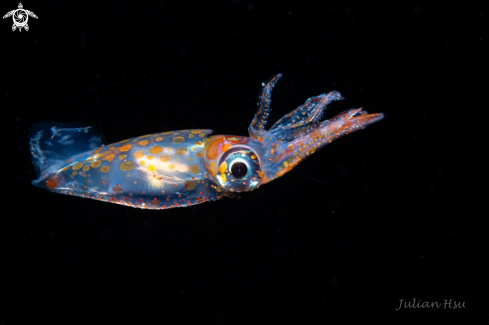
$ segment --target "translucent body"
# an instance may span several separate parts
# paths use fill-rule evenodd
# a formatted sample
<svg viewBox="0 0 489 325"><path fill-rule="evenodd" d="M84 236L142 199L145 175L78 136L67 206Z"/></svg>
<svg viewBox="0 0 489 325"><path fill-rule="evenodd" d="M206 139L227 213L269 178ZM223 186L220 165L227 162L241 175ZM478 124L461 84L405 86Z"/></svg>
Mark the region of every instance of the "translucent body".
<svg viewBox="0 0 489 325"><path fill-rule="evenodd" d="M33 163L39 173L39 178L32 184L58 193L80 196L140 208L162 209L187 206L220 199L223 195L233 196L232 192L251 191L266 183L283 175L321 147L342 136L360 129L383 118L383 114L368 114L360 108L346 111L329 120L319 122L326 107L331 101L343 99L339 92L335 91L308 99L306 103L283 117L268 132L264 127L270 112L271 90L281 75L277 74L262 86L258 110L249 128L250 137L223 135L210 136L211 130L189 130L173 131L147 135L103 146L104 138L91 127L75 123L65 124L45 122L34 125L30 131L30 140Z"/></svg>
<svg viewBox="0 0 489 325"><path fill-rule="evenodd" d="M50 174L44 182L33 182L57 193L79 196L136 207L157 209L187 206L217 199L219 195L215 186L204 177L203 154L204 143L211 130L185 130L153 134L126 140L69 156L64 161L58 160L54 166L58 169ZM40 135L31 142L35 152L43 152L46 159L52 151L45 152L40 147L44 140L49 138L51 148L60 150L79 142L86 128L58 127L55 133L51 132L44 136Z"/></svg>

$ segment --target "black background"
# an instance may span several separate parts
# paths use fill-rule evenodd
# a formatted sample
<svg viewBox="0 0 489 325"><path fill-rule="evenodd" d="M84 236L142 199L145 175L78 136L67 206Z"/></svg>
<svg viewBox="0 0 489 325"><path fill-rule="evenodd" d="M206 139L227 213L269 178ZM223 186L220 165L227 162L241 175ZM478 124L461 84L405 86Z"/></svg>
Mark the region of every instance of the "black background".
<svg viewBox="0 0 489 325"><path fill-rule="evenodd" d="M1 66L0 105L2 196L0 263L0 324L252 324L403 323L484 323L488 322L486 264L487 229L481 207L485 204L481 175L481 155L487 148L477 144L487 106L482 99L482 31L483 13L479 3L468 1L451 5L409 1L372 2L332 1L264 2L236 0L232 1L90 2L23 2L24 8L33 11L40 19L29 18L30 31L11 32L12 18L0 21ZM323 118L329 118L346 109L362 107L372 113L383 112L386 119L329 144L283 177L237 199L226 199L197 206L160 211L148 211L51 193L29 184L36 177L30 161L27 132L33 122L44 120L85 122L103 131L109 143L145 134L181 129L210 128L217 134L245 135L254 115L260 85L278 71L284 74L273 92L271 124L312 96L337 89L347 99L330 105ZM436 302L465 302L465 309L399 308L400 300ZM1 15L17 7L16 1L1 1Z"/></svg>

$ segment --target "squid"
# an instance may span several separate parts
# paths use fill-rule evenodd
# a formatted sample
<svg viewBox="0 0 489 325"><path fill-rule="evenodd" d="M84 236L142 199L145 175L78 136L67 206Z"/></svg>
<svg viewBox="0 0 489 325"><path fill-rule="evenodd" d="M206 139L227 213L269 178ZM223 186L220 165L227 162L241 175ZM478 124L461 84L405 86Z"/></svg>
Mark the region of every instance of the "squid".
<svg viewBox="0 0 489 325"><path fill-rule="evenodd" d="M265 128L270 113L271 91L282 74L277 74L261 86L257 111L249 127L249 137L236 135L212 135L212 129L198 129L171 131L145 135L105 145L104 137L93 127L76 122L72 123L40 122L33 125L29 131L30 148L33 165L37 172L37 179L32 181L35 186L57 193L76 196L138 208L157 210L190 206L227 197L239 197L239 193L251 191L284 175L316 151L339 137L361 129L384 118L382 113L369 114L361 108L348 110L328 120L321 121L324 110L333 101L344 99L337 90L310 98L302 105L280 119L269 130Z"/></svg>

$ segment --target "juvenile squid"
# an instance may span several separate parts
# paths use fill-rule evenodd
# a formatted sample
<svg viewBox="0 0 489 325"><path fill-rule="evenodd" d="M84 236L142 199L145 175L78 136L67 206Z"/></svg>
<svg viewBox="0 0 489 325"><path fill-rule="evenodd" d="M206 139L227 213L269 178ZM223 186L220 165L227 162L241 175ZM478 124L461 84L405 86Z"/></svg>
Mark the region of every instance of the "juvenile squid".
<svg viewBox="0 0 489 325"><path fill-rule="evenodd" d="M280 119L267 131L265 127L270 112L271 91L282 74L278 74L262 85L259 97L258 110L249 128L249 137L232 135L211 135L212 130L200 129L172 131L146 135L103 146L104 138L92 127L76 123L64 123L42 122L34 124L29 131L32 160L39 177L31 183L37 186L58 193L77 196L139 208L160 209L183 207L220 199L224 196L236 196L238 192L251 191L283 175L320 148L342 136L363 128L383 118L383 113L368 114L360 108L346 111L329 120L320 121L326 106L333 101L343 99L338 91L334 91L310 98L302 105Z"/></svg>

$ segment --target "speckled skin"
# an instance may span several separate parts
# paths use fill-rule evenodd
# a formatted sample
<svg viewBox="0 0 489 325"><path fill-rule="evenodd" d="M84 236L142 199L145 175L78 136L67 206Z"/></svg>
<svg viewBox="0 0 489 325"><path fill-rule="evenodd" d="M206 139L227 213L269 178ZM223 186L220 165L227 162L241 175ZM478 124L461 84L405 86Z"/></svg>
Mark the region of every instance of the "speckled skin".
<svg viewBox="0 0 489 325"><path fill-rule="evenodd" d="M268 131L264 129L270 111L271 91L281 75L277 74L262 86L258 110L249 128L250 137L223 135L209 136L212 130L182 130L152 134L126 140L110 145L100 146L104 139L91 127L81 127L78 123L66 124L43 122L33 126L30 131L31 151L34 165L39 172L39 178L32 184L59 193L78 196L140 208L160 209L183 207L219 199L225 195L232 196L233 192L251 191L266 183L283 175L321 147L342 136L363 128L383 118L383 114L368 114L360 108L346 111L329 120L320 122L324 110L331 101L343 99L339 92L335 91L308 99L306 103L283 117Z"/></svg>
<svg viewBox="0 0 489 325"><path fill-rule="evenodd" d="M206 179L202 155L207 134L212 130L184 130L153 134L135 138L104 146L68 159L65 166L49 177L46 182L46 187L52 191L59 193L85 197L134 207L160 209L192 205L221 198L213 183Z"/></svg>

